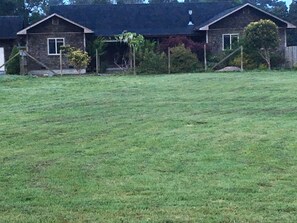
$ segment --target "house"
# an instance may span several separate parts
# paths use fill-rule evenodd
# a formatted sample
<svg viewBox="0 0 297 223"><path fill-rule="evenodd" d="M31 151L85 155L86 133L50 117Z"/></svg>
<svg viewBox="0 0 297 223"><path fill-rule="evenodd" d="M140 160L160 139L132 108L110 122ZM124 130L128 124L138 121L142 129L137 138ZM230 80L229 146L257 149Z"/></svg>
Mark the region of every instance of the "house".
<svg viewBox="0 0 297 223"><path fill-rule="evenodd" d="M189 37L197 42L206 43L210 46L212 53L216 53L233 48L234 43L238 42L242 35L244 29L250 22L262 19L269 19L276 23L279 29L280 43L280 50L283 51L286 46L286 30L292 28L297 28L292 24L265 11L264 11L249 3L241 5L236 4L229 1L220 1L222 2L199 3L178 3L156 4L142 4L114 5L110 4L88 5L71 5L55 6L51 7L51 15L35 24L17 33L25 39L28 52L46 64L53 69L58 69L59 53L59 45L70 45L85 49L90 36L110 38L125 31L134 32L141 34L146 38L159 41L170 36L176 36L180 35ZM28 65L29 70L38 68L35 66Z"/></svg>
<svg viewBox="0 0 297 223"><path fill-rule="evenodd" d="M93 33L93 31L89 29L66 18L54 13L49 16L30 26L22 30L17 33L20 39L20 41L25 43L26 50L31 58L27 60L26 64L27 66L27 71L32 74L47 73L48 69L52 70L56 73L59 73L60 67L60 47L66 45L66 44L80 49L86 51L86 36ZM63 68L62 66L63 73L75 73L75 70L70 67L64 59Z"/></svg>
<svg viewBox="0 0 297 223"><path fill-rule="evenodd" d="M13 46L17 44L17 32L24 27L24 22L23 17L17 16L0 16L0 66L2 66L8 59L12 50ZM0 67L0 72L4 72L4 67L2 67L1 69Z"/></svg>

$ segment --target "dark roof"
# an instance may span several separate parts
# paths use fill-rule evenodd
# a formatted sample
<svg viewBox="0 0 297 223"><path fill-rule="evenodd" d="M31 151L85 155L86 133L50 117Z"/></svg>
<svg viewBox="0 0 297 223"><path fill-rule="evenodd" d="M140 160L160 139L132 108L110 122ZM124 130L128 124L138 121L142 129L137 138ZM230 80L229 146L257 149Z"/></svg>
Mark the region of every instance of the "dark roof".
<svg viewBox="0 0 297 223"><path fill-rule="evenodd" d="M233 9L237 5L229 1L220 1L222 2L202 3L177 3L155 4L130 4L114 5L110 4L88 5L74 5L52 6L50 10L51 13L56 13L65 17L94 31L97 36L111 36L122 33L124 30L139 33L148 36L173 35L184 34L189 35L193 34L194 27L198 27L205 23L223 11ZM195 25L188 25L189 21L189 10L192 10L192 21Z"/></svg>
<svg viewBox="0 0 297 223"><path fill-rule="evenodd" d="M265 14L273 21L277 23L281 23L285 25L286 28L296 28L296 26L274 15L261 9L250 3L248 3L241 5L237 5L236 7L225 10L218 14L214 16L214 17L197 27L195 27L195 30L207 30L209 27L209 25L213 24L220 20L237 11L245 7L250 7L259 11Z"/></svg>
<svg viewBox="0 0 297 223"><path fill-rule="evenodd" d="M24 26L24 21L23 17L19 16L0 16L0 39L15 39L16 37L17 32L23 28Z"/></svg>

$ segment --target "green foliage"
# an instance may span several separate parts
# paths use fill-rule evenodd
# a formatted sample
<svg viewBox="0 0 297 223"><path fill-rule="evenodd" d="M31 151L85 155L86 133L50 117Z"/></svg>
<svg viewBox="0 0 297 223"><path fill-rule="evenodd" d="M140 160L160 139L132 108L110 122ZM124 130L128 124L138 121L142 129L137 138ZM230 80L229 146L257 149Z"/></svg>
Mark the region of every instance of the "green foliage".
<svg viewBox="0 0 297 223"><path fill-rule="evenodd" d="M143 74L163 74L168 72L167 69L167 58L165 54L166 53L162 53L151 51L147 51L142 54L142 58L139 64L137 69L138 73Z"/></svg>
<svg viewBox="0 0 297 223"><path fill-rule="evenodd" d="M157 50L157 43L155 41L151 41L146 39L139 45L139 47L136 53L136 61L139 62L145 59L145 58L149 52L156 52Z"/></svg>
<svg viewBox="0 0 297 223"><path fill-rule="evenodd" d="M256 22L251 22L245 29L244 34L245 32L244 41L244 47L246 51L247 49L247 53L251 53L257 52L266 62L269 69L271 68L271 53L276 51L276 50L279 45L279 40L278 29L276 24L270 20L262 20L262 19Z"/></svg>
<svg viewBox="0 0 297 223"><path fill-rule="evenodd" d="M69 64L73 66L78 72L80 74L81 74L81 70L86 68L90 62L90 58L88 54L88 53L76 48L72 47L68 47L67 49L66 47L67 56Z"/></svg>
<svg viewBox="0 0 297 223"><path fill-rule="evenodd" d="M19 55L17 56L8 63L6 67L7 71L6 69L7 74L20 74L20 57ZM19 54L19 50L18 50L17 46L14 46L10 55L9 58L10 59L16 55L17 54Z"/></svg>
<svg viewBox="0 0 297 223"><path fill-rule="evenodd" d="M123 31L125 32L121 33L123 34L117 35L114 37L121 42L126 43L131 47L135 48L137 50L141 45L144 41L144 39L143 35L130 32Z"/></svg>
<svg viewBox="0 0 297 223"><path fill-rule="evenodd" d="M101 56L105 54L106 52L107 43L105 42L105 38L101 37L97 37L94 41L92 41L90 45L88 47L88 52L91 57L95 57L96 55L96 50L98 51L98 55Z"/></svg>
<svg viewBox="0 0 297 223"><path fill-rule="evenodd" d="M162 74L167 73L167 58L165 54L157 51L157 45L156 41L144 40L142 44L141 44L136 52L136 61L138 66L137 68L137 72L141 74Z"/></svg>
<svg viewBox="0 0 297 223"><path fill-rule="evenodd" d="M190 49L185 48L184 45L180 45L171 49L171 72L174 73L194 72L202 68L202 64L199 61L197 57L194 53L192 53Z"/></svg>

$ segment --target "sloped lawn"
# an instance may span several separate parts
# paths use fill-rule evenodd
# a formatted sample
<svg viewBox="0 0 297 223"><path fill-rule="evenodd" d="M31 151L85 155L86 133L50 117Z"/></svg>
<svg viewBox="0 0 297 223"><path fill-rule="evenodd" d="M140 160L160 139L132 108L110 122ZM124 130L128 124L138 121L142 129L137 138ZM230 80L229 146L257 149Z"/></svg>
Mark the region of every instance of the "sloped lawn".
<svg viewBox="0 0 297 223"><path fill-rule="evenodd" d="M229 74L193 74L157 76L134 76L96 77L92 76L43 78L15 77L0 77L0 222L266 222L297 222L297 72L246 73Z"/></svg>

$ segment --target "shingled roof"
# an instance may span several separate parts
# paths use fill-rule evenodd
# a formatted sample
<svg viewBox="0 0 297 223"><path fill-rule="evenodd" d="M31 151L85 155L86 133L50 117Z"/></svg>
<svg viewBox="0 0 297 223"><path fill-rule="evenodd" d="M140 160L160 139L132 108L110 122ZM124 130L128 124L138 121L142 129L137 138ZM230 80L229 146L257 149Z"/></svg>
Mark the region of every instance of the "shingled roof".
<svg viewBox="0 0 297 223"><path fill-rule="evenodd" d="M23 17L17 16L0 16L0 39L15 39L16 37L17 32L23 28L24 26L24 22Z"/></svg>
<svg viewBox="0 0 297 223"><path fill-rule="evenodd" d="M215 16L219 14L223 11L232 9L238 5L235 4L229 1L220 1L222 2L202 3L178 3L156 4L132 4L114 5L110 4L88 5L74 5L52 6L50 12L52 13L56 13L65 17L94 31L97 36L111 36L122 33L125 30L142 34L147 36L176 35L189 35L194 34L194 27L198 27L210 20ZM192 21L194 25L189 25L189 10L192 10Z"/></svg>

